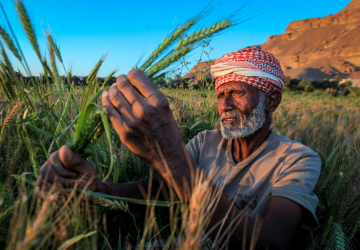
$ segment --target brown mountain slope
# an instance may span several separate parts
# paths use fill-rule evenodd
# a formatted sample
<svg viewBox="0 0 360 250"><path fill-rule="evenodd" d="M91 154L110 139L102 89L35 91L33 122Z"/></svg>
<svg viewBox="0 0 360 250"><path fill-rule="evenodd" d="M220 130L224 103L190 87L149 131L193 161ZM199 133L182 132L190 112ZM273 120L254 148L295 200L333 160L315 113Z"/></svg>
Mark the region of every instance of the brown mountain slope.
<svg viewBox="0 0 360 250"><path fill-rule="evenodd" d="M358 78L360 75L360 0L352 0L346 8L336 14L325 17L308 19L292 22L288 26L284 34L269 37L267 42L259 47L273 54L280 62L284 71L285 75L289 75L295 78L301 78L311 80L321 80L324 78L332 78L339 73L345 77Z"/></svg>
<svg viewBox="0 0 360 250"><path fill-rule="evenodd" d="M341 75L346 78L360 79L360 0L352 0L343 10L333 15L329 15L325 17L308 19L292 22L288 26L285 34L270 36L267 42L258 47L273 54L280 62L285 74L294 78L322 81L325 78L332 79L337 75ZM206 78L210 77L208 62L202 62L182 78L191 78L191 84L197 84L196 79Z"/></svg>

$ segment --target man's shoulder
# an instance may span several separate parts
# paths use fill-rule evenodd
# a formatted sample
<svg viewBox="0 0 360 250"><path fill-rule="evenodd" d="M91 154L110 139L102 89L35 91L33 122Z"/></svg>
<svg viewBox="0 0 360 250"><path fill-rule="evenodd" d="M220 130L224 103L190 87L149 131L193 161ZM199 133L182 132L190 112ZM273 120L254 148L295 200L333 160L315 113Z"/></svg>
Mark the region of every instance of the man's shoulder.
<svg viewBox="0 0 360 250"><path fill-rule="evenodd" d="M309 147L305 145L300 142L291 140L291 139L285 136L281 135L276 132L272 132L272 137L273 145L285 154L299 154L310 156L314 156L319 157L317 153L315 152Z"/></svg>
<svg viewBox="0 0 360 250"><path fill-rule="evenodd" d="M215 130L206 130L201 132L192 139L194 139L202 141L202 142L205 141L220 142L223 138L221 132L221 130L217 129L213 129Z"/></svg>
<svg viewBox="0 0 360 250"><path fill-rule="evenodd" d="M187 143L186 147L188 151L198 164L199 164L199 158L201 154L206 154L206 152L213 152L218 150L219 149L219 145L221 145L222 139L221 130L216 129L214 130L206 130L199 133Z"/></svg>

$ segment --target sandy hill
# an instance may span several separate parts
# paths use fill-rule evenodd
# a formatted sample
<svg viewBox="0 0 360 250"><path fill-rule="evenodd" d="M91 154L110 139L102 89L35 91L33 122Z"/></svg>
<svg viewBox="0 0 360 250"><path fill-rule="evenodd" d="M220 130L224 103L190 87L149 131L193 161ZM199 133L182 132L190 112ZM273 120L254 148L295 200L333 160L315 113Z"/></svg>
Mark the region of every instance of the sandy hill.
<svg viewBox="0 0 360 250"><path fill-rule="evenodd" d="M269 37L267 42L259 46L263 49L273 54L280 62L284 71L285 75L289 75L295 78L301 78L311 80L321 80L324 78L333 78L338 74L352 78L360 78L360 0L353 0L343 10L333 15L329 15L325 17L308 19L292 22L288 26L284 34Z"/></svg>
<svg viewBox="0 0 360 250"><path fill-rule="evenodd" d="M269 37L267 42L258 47L273 54L280 62L285 74L295 78L320 81L326 78L331 79L339 74L346 78L360 79L360 0L352 0L343 10L333 15L329 15L325 17L308 19L291 22L285 31L285 34L276 35ZM197 74L197 78L210 77L208 63L202 62L197 70L193 68L190 73L186 74L183 78L193 78L194 74ZM192 84L197 83L192 80Z"/></svg>

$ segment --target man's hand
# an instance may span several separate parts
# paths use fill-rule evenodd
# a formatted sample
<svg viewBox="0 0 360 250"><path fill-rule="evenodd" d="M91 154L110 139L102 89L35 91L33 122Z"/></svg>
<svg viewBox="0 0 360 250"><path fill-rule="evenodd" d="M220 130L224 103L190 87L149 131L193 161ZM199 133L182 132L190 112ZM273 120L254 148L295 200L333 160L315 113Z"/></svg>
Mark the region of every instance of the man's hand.
<svg viewBox="0 0 360 250"><path fill-rule="evenodd" d="M102 103L108 116L121 140L131 151L151 165L163 176L168 176L163 160L165 160L170 169L171 167L182 161L187 165L181 134L175 121L167 99L151 82L143 71L134 69L129 72L127 76L123 75L119 76L116 82L110 88L109 92L104 92L102 96ZM163 154L164 158L159 155L156 143Z"/></svg>
<svg viewBox="0 0 360 250"><path fill-rule="evenodd" d="M62 146L59 151L57 151L51 154L49 160L44 163L40 169L40 175L36 183L38 192L44 199L53 186L56 190L59 184L64 188L56 191L60 192L60 201L64 201L61 196L68 196L73 190L76 183L78 188L85 188L90 191L96 191L97 185L95 167L78 155L72 152L70 148L66 146Z"/></svg>

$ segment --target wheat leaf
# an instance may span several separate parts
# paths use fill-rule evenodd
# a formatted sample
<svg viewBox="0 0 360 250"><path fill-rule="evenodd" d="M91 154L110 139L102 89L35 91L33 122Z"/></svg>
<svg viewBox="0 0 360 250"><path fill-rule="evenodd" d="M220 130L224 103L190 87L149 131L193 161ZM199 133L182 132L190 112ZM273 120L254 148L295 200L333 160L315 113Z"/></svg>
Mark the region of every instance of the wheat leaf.
<svg viewBox="0 0 360 250"><path fill-rule="evenodd" d="M90 232L86 234L84 234L78 235L68 240L67 240L58 247L57 250L64 250L70 247L70 246L84 238L86 238L96 233L98 231L94 231Z"/></svg>

